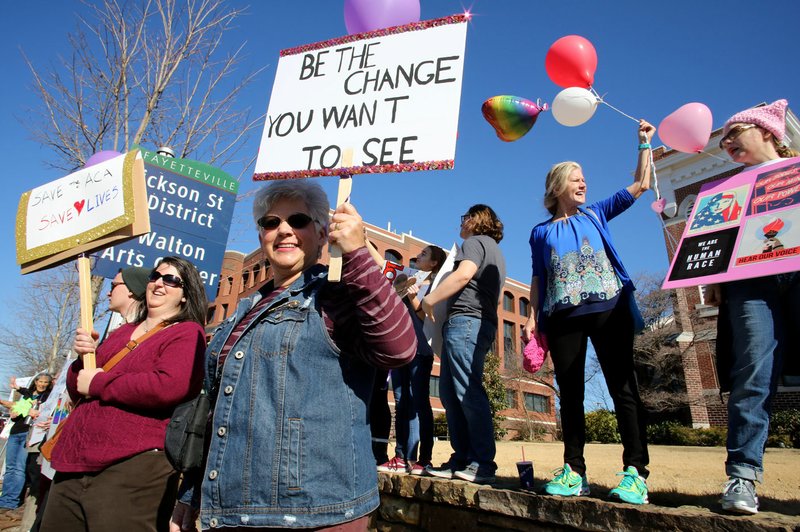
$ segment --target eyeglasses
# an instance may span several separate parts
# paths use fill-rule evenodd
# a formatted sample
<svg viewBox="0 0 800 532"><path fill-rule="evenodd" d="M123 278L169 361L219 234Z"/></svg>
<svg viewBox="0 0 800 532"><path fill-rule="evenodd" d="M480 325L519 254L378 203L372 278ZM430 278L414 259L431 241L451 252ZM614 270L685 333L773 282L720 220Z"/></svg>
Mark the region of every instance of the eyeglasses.
<svg viewBox="0 0 800 532"><path fill-rule="evenodd" d="M163 274L157 271L158 270L153 270L149 277L149 283L155 282L159 279L162 279L163 285L174 288L183 288L183 282L181 278L175 275L171 274Z"/></svg>
<svg viewBox="0 0 800 532"><path fill-rule="evenodd" d="M748 125L740 126L736 126L730 129L728 133L719 141L719 148L724 149L725 142L732 142L746 130L757 126L754 124L750 124Z"/></svg>
<svg viewBox="0 0 800 532"><path fill-rule="evenodd" d="M465 214L461 216L461 222L463 225L463 223L471 218L471 215L469 214Z"/></svg>
<svg viewBox="0 0 800 532"><path fill-rule="evenodd" d="M285 221L294 229L302 229L308 226L314 220L308 215L304 213L294 213L286 218ZM266 231L271 231L277 229L284 220L277 216L268 215L258 219L257 224L259 227Z"/></svg>
<svg viewBox="0 0 800 532"><path fill-rule="evenodd" d="M112 291L118 286L126 284L123 282L114 282L112 281L110 285L110 291Z"/></svg>

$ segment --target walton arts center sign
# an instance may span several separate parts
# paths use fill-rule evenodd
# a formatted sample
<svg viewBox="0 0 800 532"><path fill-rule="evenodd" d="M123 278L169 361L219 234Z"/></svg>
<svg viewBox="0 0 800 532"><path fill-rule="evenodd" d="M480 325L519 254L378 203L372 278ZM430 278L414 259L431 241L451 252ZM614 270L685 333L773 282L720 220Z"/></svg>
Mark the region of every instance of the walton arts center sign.
<svg viewBox="0 0 800 532"><path fill-rule="evenodd" d="M145 181L147 189L151 231L123 244L109 247L99 253L93 273L110 278L121 268L132 266L154 267L163 256L174 255L187 259L197 267L210 302L214 300L233 214L239 182L221 170L193 160L165 157L154 152L139 148L144 159Z"/></svg>

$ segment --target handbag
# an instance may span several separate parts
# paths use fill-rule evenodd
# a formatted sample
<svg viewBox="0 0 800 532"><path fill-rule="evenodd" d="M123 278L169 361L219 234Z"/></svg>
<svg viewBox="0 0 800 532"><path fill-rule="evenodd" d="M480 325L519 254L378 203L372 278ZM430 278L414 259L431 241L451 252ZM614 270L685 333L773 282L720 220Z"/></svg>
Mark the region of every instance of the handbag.
<svg viewBox="0 0 800 532"><path fill-rule="evenodd" d="M103 372L108 372L126 356L148 338L166 326L162 321L136 340L130 340L123 349L117 353L102 366ZM50 462L53 450L62 432L62 430L69 417L67 417L58 424L52 437L42 444L39 451L44 458ZM81 403L82 397L74 405L73 410Z"/></svg>
<svg viewBox="0 0 800 532"><path fill-rule="evenodd" d="M210 409L210 398L203 389L198 396L177 406L169 423L166 430L165 447L166 456L174 469L180 472L188 472L201 466L205 449L205 435Z"/></svg>

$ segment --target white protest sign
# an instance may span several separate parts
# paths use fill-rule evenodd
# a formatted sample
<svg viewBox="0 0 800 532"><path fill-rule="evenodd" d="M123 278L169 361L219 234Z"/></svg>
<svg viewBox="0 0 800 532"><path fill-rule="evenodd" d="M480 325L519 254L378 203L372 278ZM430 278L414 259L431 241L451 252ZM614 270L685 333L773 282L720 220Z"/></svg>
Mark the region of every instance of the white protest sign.
<svg viewBox="0 0 800 532"><path fill-rule="evenodd" d="M254 174L255 180L366 173L377 173L452 168L454 163L467 25L464 14L342 38L281 51Z"/></svg>
<svg viewBox="0 0 800 532"><path fill-rule="evenodd" d="M16 221L16 235L17 261L24 273L51 266L91 250L150 231L147 213L147 200L143 176L143 164L139 151L132 151L78 171L24 193L20 199Z"/></svg>

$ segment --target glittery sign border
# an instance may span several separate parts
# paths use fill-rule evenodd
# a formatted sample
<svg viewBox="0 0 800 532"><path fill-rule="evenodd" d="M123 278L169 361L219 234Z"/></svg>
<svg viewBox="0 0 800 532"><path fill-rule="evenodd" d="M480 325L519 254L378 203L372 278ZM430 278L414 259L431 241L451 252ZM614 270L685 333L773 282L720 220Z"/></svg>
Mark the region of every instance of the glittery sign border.
<svg viewBox="0 0 800 532"><path fill-rule="evenodd" d="M454 168L454 160L450 160L418 162L406 164L340 167L325 169L321 169L297 171L271 172L258 173L253 175L253 181L292 179L312 177L337 176L345 176L361 174L378 174L430 170L446 170Z"/></svg>
<svg viewBox="0 0 800 532"><path fill-rule="evenodd" d="M16 238L17 264L21 265L76 247L81 244L89 243L103 236L133 224L135 216L133 190L133 165L140 152L136 149L126 154L123 164L123 176L122 180L123 192L124 214L116 218L82 233L48 243L31 249L27 249L27 213L30 194L33 190L22 193L17 213Z"/></svg>
<svg viewBox="0 0 800 532"><path fill-rule="evenodd" d="M470 14L458 14L445 17L398 26L394 26L382 29L372 31L349 35L325 41L318 42L281 50L280 57L294 55L329 47L349 43L360 40L422 30L434 27L466 22L470 19Z"/></svg>

